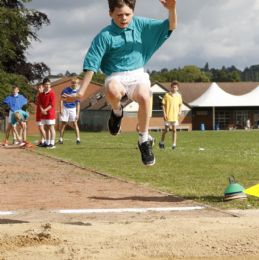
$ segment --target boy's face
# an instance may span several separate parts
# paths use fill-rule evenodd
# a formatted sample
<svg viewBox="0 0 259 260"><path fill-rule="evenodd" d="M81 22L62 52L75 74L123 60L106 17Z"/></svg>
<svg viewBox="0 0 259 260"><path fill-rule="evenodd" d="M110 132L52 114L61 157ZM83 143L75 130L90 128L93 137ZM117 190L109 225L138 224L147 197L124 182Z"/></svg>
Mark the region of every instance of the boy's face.
<svg viewBox="0 0 259 260"><path fill-rule="evenodd" d="M174 93L178 91L178 85L174 84L171 86L171 91Z"/></svg>
<svg viewBox="0 0 259 260"><path fill-rule="evenodd" d="M113 12L110 12L110 15L116 25L122 29L124 29L128 27L128 26L131 22L132 18L134 14L133 10L129 7L126 5L124 5L124 6L120 8L116 7Z"/></svg>
<svg viewBox="0 0 259 260"><path fill-rule="evenodd" d="M17 95L19 92L19 88L17 87L13 87L13 95Z"/></svg>
<svg viewBox="0 0 259 260"><path fill-rule="evenodd" d="M47 82L43 85L44 89L45 93L46 92L50 90L51 88L51 83L50 82Z"/></svg>
<svg viewBox="0 0 259 260"><path fill-rule="evenodd" d="M72 80L72 88L75 89L76 89L79 83L79 80Z"/></svg>
<svg viewBox="0 0 259 260"><path fill-rule="evenodd" d="M16 112L18 113L15 113L15 117L17 122L21 121L21 117L20 113Z"/></svg>

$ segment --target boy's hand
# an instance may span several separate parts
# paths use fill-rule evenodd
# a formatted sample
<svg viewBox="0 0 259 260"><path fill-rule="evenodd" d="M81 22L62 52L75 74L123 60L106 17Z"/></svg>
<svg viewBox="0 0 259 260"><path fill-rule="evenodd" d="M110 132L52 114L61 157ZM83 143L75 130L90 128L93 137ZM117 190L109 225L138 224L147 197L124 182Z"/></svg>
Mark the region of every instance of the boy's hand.
<svg viewBox="0 0 259 260"><path fill-rule="evenodd" d="M176 0L160 0L160 1L163 5L164 7L168 9L172 9L175 8L176 4Z"/></svg>
<svg viewBox="0 0 259 260"><path fill-rule="evenodd" d="M43 115L47 115L47 111L43 109L41 111Z"/></svg>
<svg viewBox="0 0 259 260"><path fill-rule="evenodd" d="M77 101L79 99L77 95L77 93L69 95L68 94L64 94L61 96L62 100L68 102L68 103Z"/></svg>

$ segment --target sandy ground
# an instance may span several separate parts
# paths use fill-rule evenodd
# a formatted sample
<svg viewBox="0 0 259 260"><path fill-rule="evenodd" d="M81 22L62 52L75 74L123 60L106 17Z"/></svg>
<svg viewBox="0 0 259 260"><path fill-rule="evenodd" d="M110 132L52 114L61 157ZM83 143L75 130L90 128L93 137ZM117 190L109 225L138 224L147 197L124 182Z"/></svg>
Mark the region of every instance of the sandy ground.
<svg viewBox="0 0 259 260"><path fill-rule="evenodd" d="M75 166L62 161L48 158L28 150L0 148L0 260L15 259L46 259L50 260L61 259L184 259L259 259L259 211L254 210L244 211L222 211L206 207L200 210L184 211L133 213L135 212L118 213L60 214L60 209L99 209L144 208L183 208L201 206L196 203L189 201L145 187L122 181ZM11 215L3 215L11 212Z"/></svg>

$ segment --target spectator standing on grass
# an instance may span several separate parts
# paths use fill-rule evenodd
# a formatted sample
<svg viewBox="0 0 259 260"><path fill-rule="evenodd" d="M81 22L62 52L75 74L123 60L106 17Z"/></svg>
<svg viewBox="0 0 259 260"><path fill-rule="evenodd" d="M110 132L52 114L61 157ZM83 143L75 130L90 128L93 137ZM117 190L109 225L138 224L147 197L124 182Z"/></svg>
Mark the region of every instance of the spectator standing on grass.
<svg viewBox="0 0 259 260"><path fill-rule="evenodd" d="M141 17L134 17L134 11L136 0L108 0L110 17L112 18L111 24L103 29L94 39L85 57L83 68L86 73L80 90L73 97L66 95L62 97L68 101L75 100L83 96L87 89L95 72L101 69L106 76L105 85L106 98L112 109L108 124L109 132L113 135L119 134L121 126L121 121L123 117L123 109L121 103L121 99L126 95L130 99L138 103L139 107L138 116L139 135L138 142L138 146L141 154L141 158L144 165L150 166L155 164L155 157L152 151L152 141L150 140L148 131L149 125L150 103L150 82L149 75L144 72L144 67L154 53L169 37L171 33L176 27L176 0L160 0L161 4L169 11L169 19L159 20Z"/></svg>
<svg viewBox="0 0 259 260"><path fill-rule="evenodd" d="M45 146L46 138L46 134L43 123L42 123L41 119L42 115L40 106L39 101L40 95L42 95L44 90L44 88L42 84L41 84L37 86L38 93L37 94L35 102L36 104L36 123L38 127L40 134L40 140L37 146L42 147L40 146Z"/></svg>
<svg viewBox="0 0 259 260"><path fill-rule="evenodd" d="M42 83L44 88L44 89L43 93L39 95L39 99L38 99L41 112L41 122L44 127L45 127L46 131L46 141L44 145L42 146L51 149L57 148L55 146L55 140L56 134L55 127L56 119L55 121L56 115L55 109L56 99L55 94L53 90L51 88L51 83L49 79L45 78Z"/></svg>
<svg viewBox="0 0 259 260"><path fill-rule="evenodd" d="M67 124L71 123L72 127L75 129L76 135L76 144L80 144L80 134L78 125L78 121L80 112L80 101L79 99L72 102L68 102L61 99L60 104L60 119L61 123L60 130L59 144L63 144L63 138L65 129L67 125ZM68 94L66 95L76 94L79 88L79 79L75 77L75 78L72 79L72 85L66 88L62 91L61 95Z"/></svg>
<svg viewBox="0 0 259 260"><path fill-rule="evenodd" d="M173 81L171 84L169 92L165 94L162 100L164 123L165 127L162 133L161 140L159 143L159 148L161 149L165 149L165 145L164 143L165 137L167 133L170 129L171 126L172 128L172 149L176 149L177 131L177 127L179 123L178 120L181 113L182 102L182 98L178 90L179 83L177 81Z"/></svg>
<svg viewBox="0 0 259 260"><path fill-rule="evenodd" d="M3 145L7 147L10 133L11 131L13 134L13 143L16 144L17 144L17 137L15 133L17 133L18 132L13 130L16 128L16 125L12 125L11 122L11 118L13 113L18 110L22 110L22 109L28 102L28 101L23 95L19 94L19 90L20 91L18 86L14 85L12 88L12 94L6 97L3 101L4 104L7 105L8 109L9 109L8 124L6 130L6 132L5 137L3 141Z"/></svg>

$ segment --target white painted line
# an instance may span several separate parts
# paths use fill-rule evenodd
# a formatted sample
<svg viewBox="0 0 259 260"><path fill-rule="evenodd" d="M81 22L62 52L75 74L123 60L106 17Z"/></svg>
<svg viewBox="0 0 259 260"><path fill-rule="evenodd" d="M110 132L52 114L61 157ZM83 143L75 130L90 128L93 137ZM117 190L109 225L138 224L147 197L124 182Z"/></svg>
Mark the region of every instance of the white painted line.
<svg viewBox="0 0 259 260"><path fill-rule="evenodd" d="M101 209L74 209L58 210L57 212L61 214L84 214L103 213L126 213L130 212L141 213L152 211L157 212L162 212L181 211L187 211L200 210L205 208L206 207L199 206L195 206L193 207L178 207L158 208L121 208Z"/></svg>
<svg viewBox="0 0 259 260"><path fill-rule="evenodd" d="M11 215L16 214L14 212L10 211L0 211L0 216L9 215Z"/></svg>

